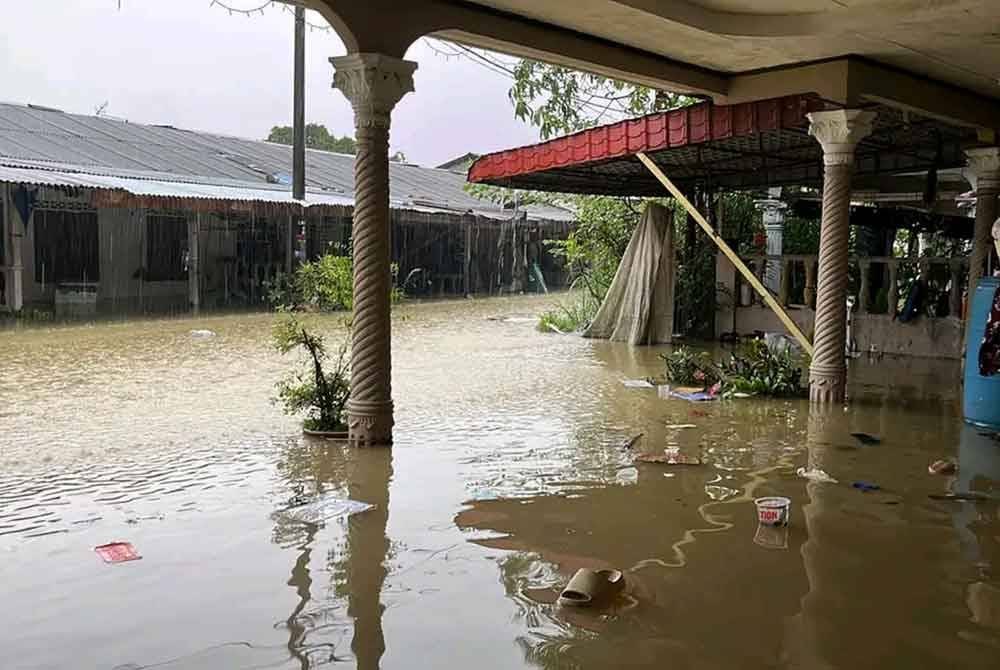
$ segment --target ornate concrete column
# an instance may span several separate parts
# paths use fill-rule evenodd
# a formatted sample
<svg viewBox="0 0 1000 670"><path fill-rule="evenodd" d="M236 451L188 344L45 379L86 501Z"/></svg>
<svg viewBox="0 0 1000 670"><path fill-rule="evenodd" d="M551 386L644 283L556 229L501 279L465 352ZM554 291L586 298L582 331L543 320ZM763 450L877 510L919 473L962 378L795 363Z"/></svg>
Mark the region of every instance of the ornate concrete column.
<svg viewBox="0 0 1000 670"><path fill-rule="evenodd" d="M353 217L354 306L351 360L351 395L348 405L349 442L355 446L388 446L392 442L393 408L391 389L390 295L391 286L388 147L391 111L399 100L413 89L413 74L417 64L379 54L361 53L329 59L335 68L334 87L342 91L352 104L355 117L357 151L355 163L355 203Z"/></svg>
<svg viewBox="0 0 1000 670"><path fill-rule="evenodd" d="M815 403L841 403L845 400L846 377L845 348L846 338L848 266L849 210L854 151L858 143L871 132L875 113L861 110L836 110L811 113L809 133L821 143L824 155L824 176L819 264L814 335L814 353L810 370L810 400Z"/></svg>
<svg viewBox="0 0 1000 670"><path fill-rule="evenodd" d="M1000 191L1000 146L966 150L969 166L976 179L976 214L974 232L973 247L969 260L968 289L971 296L983 274L986 263L992 248L991 228L997 218L997 196Z"/></svg>
<svg viewBox="0 0 1000 670"><path fill-rule="evenodd" d="M777 199L767 199L755 201L755 208L762 212L762 220L766 235L766 254L769 258L766 262L766 269L763 282L772 293L780 293L782 266L780 261L774 260L770 257L781 256L783 252L783 229L787 204Z"/></svg>

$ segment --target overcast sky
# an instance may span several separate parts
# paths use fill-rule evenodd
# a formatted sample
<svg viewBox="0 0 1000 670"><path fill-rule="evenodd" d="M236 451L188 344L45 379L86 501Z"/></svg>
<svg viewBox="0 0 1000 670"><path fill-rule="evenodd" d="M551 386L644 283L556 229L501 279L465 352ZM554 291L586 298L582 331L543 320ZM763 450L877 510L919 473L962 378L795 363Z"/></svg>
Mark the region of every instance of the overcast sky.
<svg viewBox="0 0 1000 670"><path fill-rule="evenodd" d="M0 101L47 105L71 112L89 114L107 100L107 114L136 121L263 139L273 125L291 124L293 16L276 4L253 17L231 15L208 0L119 0L98 0L42 0L15 2L3 1L4 28L0 48ZM433 166L469 151L480 153L537 141L537 131L514 119L507 96L510 80L463 58L443 58L421 40L412 47L406 58L419 62L414 92L406 96L393 113L392 151L402 150L410 162ZM307 121L325 124L335 134L353 134L352 112L343 94L331 89L332 69L327 58L346 53L335 33L314 30L307 32L306 93ZM225 0L231 7L257 7L265 0ZM308 11L308 21L323 24L322 16Z"/></svg>

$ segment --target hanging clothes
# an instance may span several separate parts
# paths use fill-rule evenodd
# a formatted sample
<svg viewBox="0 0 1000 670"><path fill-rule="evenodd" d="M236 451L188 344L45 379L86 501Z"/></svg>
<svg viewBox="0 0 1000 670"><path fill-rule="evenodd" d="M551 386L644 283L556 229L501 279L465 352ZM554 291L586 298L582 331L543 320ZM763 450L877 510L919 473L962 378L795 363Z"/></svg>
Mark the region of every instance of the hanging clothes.
<svg viewBox="0 0 1000 670"><path fill-rule="evenodd" d="M1000 288L996 288L983 339L979 353L979 366L980 374L985 377L992 376L1000 373Z"/></svg>

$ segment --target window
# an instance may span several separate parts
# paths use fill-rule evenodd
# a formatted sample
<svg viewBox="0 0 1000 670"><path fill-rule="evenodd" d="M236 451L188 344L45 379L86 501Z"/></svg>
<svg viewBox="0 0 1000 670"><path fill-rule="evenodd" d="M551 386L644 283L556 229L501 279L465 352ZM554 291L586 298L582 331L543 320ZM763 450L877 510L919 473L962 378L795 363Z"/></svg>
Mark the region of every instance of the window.
<svg viewBox="0 0 1000 670"><path fill-rule="evenodd" d="M184 217L160 215L147 215L146 280L151 281L179 281L187 279L187 271L185 265L185 256L188 246L187 221Z"/></svg>
<svg viewBox="0 0 1000 670"><path fill-rule="evenodd" d="M36 283L53 282L96 282L99 278L99 242L97 213L93 212L36 209L33 215L35 262L35 279Z"/></svg>

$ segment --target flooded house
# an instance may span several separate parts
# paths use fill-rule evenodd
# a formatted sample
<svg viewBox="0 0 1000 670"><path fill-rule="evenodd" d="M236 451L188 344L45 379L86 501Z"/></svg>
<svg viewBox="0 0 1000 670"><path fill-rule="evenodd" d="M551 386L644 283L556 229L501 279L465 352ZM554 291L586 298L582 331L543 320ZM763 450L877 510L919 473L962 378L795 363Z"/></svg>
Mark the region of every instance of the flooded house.
<svg viewBox="0 0 1000 670"><path fill-rule="evenodd" d="M35 309L66 316L106 313L183 311L192 308L238 308L264 304L270 283L301 261L328 253L351 254L355 156L307 149L306 198L300 202L291 198L291 146L154 125L144 125L104 116L84 116L33 105L1 104L0 111L0 205L3 227L0 237L0 311ZM398 282L410 296L471 295L545 290L563 285L566 275L543 241L564 237L573 226L574 214L557 206L535 205L506 207L466 194L464 173L396 162L391 165L391 252Z"/></svg>

